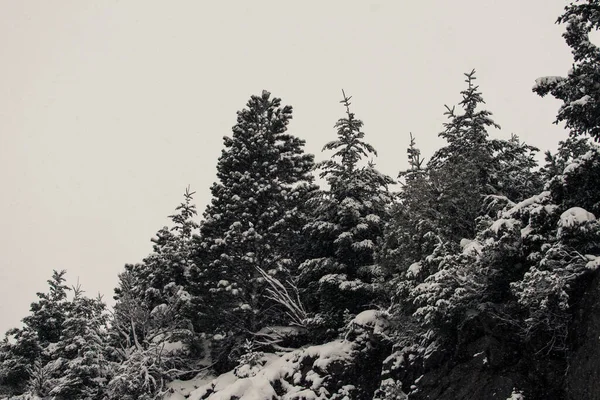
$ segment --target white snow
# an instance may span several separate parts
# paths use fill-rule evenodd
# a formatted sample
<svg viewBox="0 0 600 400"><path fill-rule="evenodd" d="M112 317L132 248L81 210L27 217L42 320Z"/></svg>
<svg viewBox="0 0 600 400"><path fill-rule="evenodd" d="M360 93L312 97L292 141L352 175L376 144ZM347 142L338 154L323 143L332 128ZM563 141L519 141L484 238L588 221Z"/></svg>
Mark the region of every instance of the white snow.
<svg viewBox="0 0 600 400"><path fill-rule="evenodd" d="M356 279L354 280L348 281L346 280L340 283L339 282L339 286L340 290L353 291L359 290L365 287L366 285L363 281Z"/></svg>
<svg viewBox="0 0 600 400"><path fill-rule="evenodd" d="M183 342L179 341L174 341L176 342L164 342L162 343L162 347L163 351L169 353L178 351L182 350L185 346Z"/></svg>
<svg viewBox="0 0 600 400"><path fill-rule="evenodd" d="M579 105L583 106L592 100L591 96L587 95L586 95L581 98L570 103L570 106Z"/></svg>
<svg viewBox="0 0 600 400"><path fill-rule="evenodd" d="M600 153L600 148L596 146L590 150L585 154L583 156L579 157L582 160L589 160L591 159L596 155Z"/></svg>
<svg viewBox="0 0 600 400"><path fill-rule="evenodd" d="M336 242L339 241L341 241L348 238L349 239L353 237L353 234L350 232L342 232L338 237L336 240Z"/></svg>
<svg viewBox="0 0 600 400"><path fill-rule="evenodd" d="M584 256L589 260L586 265L586 268L591 270L595 270L599 268L600 266L600 256L588 255Z"/></svg>
<svg viewBox="0 0 600 400"><path fill-rule="evenodd" d="M190 394L190 393L198 388L207 384L215 379L215 376L205 373L201 373L194 378L190 380L185 381L181 380L175 380L167 384L170 389L172 393L168 393L163 400L182 400L187 398Z"/></svg>
<svg viewBox="0 0 600 400"><path fill-rule="evenodd" d="M418 262L417 262L410 265L407 270L406 275L409 278L416 277L420 272L422 268L422 265Z"/></svg>
<svg viewBox="0 0 600 400"><path fill-rule="evenodd" d="M463 239L462 239L460 243L460 245L462 249L462 253L466 255L476 255L481 254L482 248L483 247L481 243L475 240Z"/></svg>
<svg viewBox="0 0 600 400"><path fill-rule="evenodd" d="M537 203L542 203L551 198L551 194L550 191L544 191L539 194L531 197L520 202L515 205L506 212L504 213L504 217L509 218L515 214L521 211L522 209Z"/></svg>
<svg viewBox="0 0 600 400"><path fill-rule="evenodd" d="M234 397L240 400L267 400L278 398L289 400L296 399L311 399L324 398L325 392L321 385L325 377L319 375L314 371L325 371L330 364L337 361L347 361L351 356L353 343L342 340L337 340L323 345L310 347L293 351L280 356L270 355L263 368L253 376L245 378L238 378L231 372L226 373L208 382L202 381L203 385L192 391L189 395L189 400L229 400ZM312 384L310 389L290 384L289 381L294 381L296 385L302 377L300 373L301 363L307 359L314 359L311 370L303 377ZM277 381L281 383L286 393L283 397L278 396L271 384Z"/></svg>
<svg viewBox="0 0 600 400"><path fill-rule="evenodd" d="M372 240L368 239L366 239L359 242L353 243L352 247L356 250L361 250L365 249L370 250L374 248L374 244Z"/></svg>
<svg viewBox="0 0 600 400"><path fill-rule="evenodd" d="M361 231L368 230L369 229L369 225L365 223L360 223L356 225L356 229L357 231Z"/></svg>
<svg viewBox="0 0 600 400"><path fill-rule="evenodd" d="M525 238L529 236L533 230L530 224L527 225L527 226L521 229L521 238Z"/></svg>
<svg viewBox="0 0 600 400"><path fill-rule="evenodd" d="M50 343L46 346L45 350L48 354L52 354L56 351L58 347L58 343Z"/></svg>
<svg viewBox="0 0 600 400"><path fill-rule="evenodd" d="M296 326L269 326L264 328L257 332L257 335L271 335L273 334L289 336L298 335L305 331L301 328Z"/></svg>
<svg viewBox="0 0 600 400"><path fill-rule="evenodd" d="M572 172L579 167L580 164L576 162L574 162L569 164L564 168L563 173L564 174L568 174Z"/></svg>
<svg viewBox="0 0 600 400"><path fill-rule="evenodd" d="M505 400L525 400L525 396L520 392L513 389L513 390L510 397Z"/></svg>
<svg viewBox="0 0 600 400"><path fill-rule="evenodd" d="M366 221L377 224L381 221L380 217L374 214L370 214L365 217L365 219Z"/></svg>
<svg viewBox="0 0 600 400"><path fill-rule="evenodd" d="M534 90L542 86L545 86L558 83L564 80L566 78L559 76L547 76L545 77L541 77L535 80L535 85L533 86L533 90Z"/></svg>
<svg viewBox="0 0 600 400"><path fill-rule="evenodd" d="M165 304L160 304L153 309L150 314L152 316L156 316L157 314L161 314L165 313L168 309L168 306Z"/></svg>
<svg viewBox="0 0 600 400"><path fill-rule="evenodd" d="M559 224L558 222L559 227L570 227L584 223L584 222L593 221L597 218L593 214L580 207L572 207L561 214Z"/></svg>
<svg viewBox="0 0 600 400"><path fill-rule="evenodd" d="M389 327L388 316L386 312L379 310L365 310L357 315L351 322L350 324L365 327L373 328L373 333L381 333Z"/></svg>
<svg viewBox="0 0 600 400"><path fill-rule="evenodd" d="M501 218L497 220L488 228L493 231L497 234L499 230L503 227L505 227L510 230L513 229L514 225L517 221L513 219L509 219Z"/></svg>

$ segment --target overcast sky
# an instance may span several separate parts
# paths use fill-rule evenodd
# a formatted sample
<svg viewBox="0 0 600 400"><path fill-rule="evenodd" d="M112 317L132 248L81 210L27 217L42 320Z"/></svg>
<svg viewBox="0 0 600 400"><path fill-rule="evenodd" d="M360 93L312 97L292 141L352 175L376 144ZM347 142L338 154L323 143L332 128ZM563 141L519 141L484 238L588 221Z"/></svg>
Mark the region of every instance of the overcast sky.
<svg viewBox="0 0 600 400"><path fill-rule="evenodd" d="M196 203L201 213L210 198L209 188L215 177L215 166L222 148L222 136L229 135L237 113L252 95L266 89L295 108L289 131L307 141L306 149L322 160L321 147L335 136L334 122L343 115L341 88L353 97L353 111L365 124L366 139L378 149L377 166L392 177L407 165L405 151L412 131L426 158L442 143L437 135L442 129L444 105L459 102L465 73L475 68L484 99L503 130L491 132L493 136L507 138L513 133L543 150L552 149L567 134L552 123L560 102L550 98L539 98L530 91L537 76L565 74L573 61L561 35L564 27L553 24L567 2L556 0L271 1L61 1L5 1L0 1L0 299L0 332L19 324L38 291L46 291L52 269L67 269L70 284L78 279L89 294L103 293L112 304L112 291L124 264L138 262L151 251L150 238L166 223L188 184L197 192Z"/></svg>

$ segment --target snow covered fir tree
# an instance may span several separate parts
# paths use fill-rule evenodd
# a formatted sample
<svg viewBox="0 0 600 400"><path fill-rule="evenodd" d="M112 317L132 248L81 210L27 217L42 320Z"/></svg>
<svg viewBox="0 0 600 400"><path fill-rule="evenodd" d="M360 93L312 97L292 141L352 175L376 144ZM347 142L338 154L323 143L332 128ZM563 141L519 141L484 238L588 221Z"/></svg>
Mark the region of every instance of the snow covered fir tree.
<svg viewBox="0 0 600 400"><path fill-rule="evenodd" d="M305 141L293 130L292 108L267 91L252 96L238 113L230 135L224 137L210 203L199 216L190 187L169 217L170 225L157 230L150 254L137 263L125 265L114 292L115 306L108 307L101 297L88 297L82 285L70 283L66 271L50 271L47 290L38 293L20 327L9 330L0 344L0 399L170 400L366 400L425 399L600 400L600 220L600 49L589 40L590 32L600 28L600 0L584 0L567 5L558 22L566 28L564 38L573 55L573 65L565 77L532 77L533 96L552 96L561 102L555 122L565 124L565 137L544 155L515 135L503 132L484 102L485 85L476 80L487 72L467 71L455 106L446 106L446 121L436 132L444 144L429 155L419 149L421 136L406 132L406 156L395 181L376 167L377 150L369 143L369 125L357 117L361 111L342 90L341 116L330 131L325 131L321 162L305 150Z"/></svg>

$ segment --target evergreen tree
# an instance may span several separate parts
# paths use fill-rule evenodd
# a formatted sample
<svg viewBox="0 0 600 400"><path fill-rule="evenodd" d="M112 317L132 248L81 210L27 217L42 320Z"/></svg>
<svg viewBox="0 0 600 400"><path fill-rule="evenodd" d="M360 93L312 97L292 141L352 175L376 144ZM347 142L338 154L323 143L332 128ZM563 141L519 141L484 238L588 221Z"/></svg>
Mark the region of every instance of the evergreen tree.
<svg viewBox="0 0 600 400"><path fill-rule="evenodd" d="M302 264L300 278L310 310L317 313L315 319L333 327L340 326L345 309L352 314L360 311L375 297L374 286L379 275L374 263L375 247L382 234L384 222L387 216L387 207L392 200L387 188L392 183L392 179L376 170L373 163L361 164L364 158L377 155L375 149L364 141L363 123L350 110L350 98L345 95L341 102L346 109L346 117L339 119L335 125L338 138L326 144L323 149L335 151L331 158L318 164L321 171L320 176L328 181L329 189L318 192L311 202L313 209L311 221L303 228L313 245L310 250L311 258Z"/></svg>
<svg viewBox="0 0 600 400"><path fill-rule="evenodd" d="M99 399L103 398L109 365L105 357L107 314L105 312L105 305L99 296L95 299L85 297L81 288L77 285L74 289L74 296L69 306L69 311L64 321L61 338L52 351L52 361L50 374L53 378L50 383L51 389L48 394L57 400L78 398L83 399Z"/></svg>
<svg viewBox="0 0 600 400"><path fill-rule="evenodd" d="M48 352L61 338L68 309L67 292L69 288L64 284L66 271L53 271L52 278L47 281L50 287L48 293L37 293L39 300L31 304L30 314L23 319L23 328L17 328L9 330L5 339L0 348L0 384L9 386L16 392L24 391L24 385L30 377L32 368L37 361L43 364L48 360Z"/></svg>
<svg viewBox="0 0 600 400"><path fill-rule="evenodd" d="M404 177L408 183L409 182L418 179L423 176L425 172L423 164L425 160L421 158L421 153L420 149L416 147L416 141L411 132L410 134L410 143L407 152L409 165L409 169L405 171L399 173L399 178Z"/></svg>
<svg viewBox="0 0 600 400"><path fill-rule="evenodd" d="M313 156L303 152L304 141L286 132L292 113L292 106L281 106L281 100L264 90L260 96L252 96L244 109L238 113L232 136L223 138L225 147L217 165L217 181L211 188L213 199L204 214L204 220L201 226L196 265L192 278L193 294L203 302L199 306L209 324L208 329L214 331L218 328L224 332L246 330L252 333L279 316L273 314L271 304L265 296L266 283L257 267L271 275L287 275L297 267L299 254L298 237L305 220L305 202L314 187L312 181Z"/></svg>
<svg viewBox="0 0 600 400"><path fill-rule="evenodd" d="M184 195L184 201L176 209L177 213L169 217L173 223L173 227L169 229L165 227L157 233L157 238L153 240L155 244L153 253L143 261L144 267L149 270L148 287L145 294L150 309L165 302L169 293L165 294L165 288L171 285L186 287L188 283L189 274L194 265L192 260L193 246L193 236L196 232L199 225L193 220L197 214L196 207L192 202L195 192L191 192L188 187Z"/></svg>
<svg viewBox="0 0 600 400"><path fill-rule="evenodd" d="M600 49L589 40L590 31L600 29L600 0L586 0L576 3L572 3L565 7L565 12L558 18L557 23L566 24L566 30L563 37L570 48L574 59L573 66L566 77L554 76L544 77L537 79L533 91L542 96L549 94L563 102L558 112L555 123L564 122L572 136L589 135L597 141L600 141L600 94L598 90L598 83L600 79Z"/></svg>
<svg viewBox="0 0 600 400"><path fill-rule="evenodd" d="M459 104L463 112L456 112L454 108L446 107L449 120L440 136L446 139L447 145L435 153L425 168L421 167L420 152L416 148L412 136L408 151L410 168L400 174L403 186L392 209L392 217L386 227L383 244L378 253L378 261L394 277L388 281L390 291L406 316L418 310L426 320L430 320L427 308L417 306L430 297L434 302L453 292L454 285L470 273L475 255L462 251L470 246L478 231L485 229L503 207L511 205L539 192L542 186L534 156L537 149L523 143L513 134L509 140L490 139L488 133L490 127L500 128L491 118L491 112L479 109L484 102L478 87L474 84L475 76L473 71L466 74L467 88L461 92L463 99ZM473 279L466 282L474 286L462 292L466 297L457 303L464 305L479 297L482 284ZM441 312L437 315L450 328L457 321L453 318L461 312L450 313L449 308L433 307ZM499 297L507 297L509 278L496 280L502 282ZM508 249L506 259L510 258Z"/></svg>
<svg viewBox="0 0 600 400"><path fill-rule="evenodd" d="M165 226L157 232L156 237L152 239L153 244L153 252L140 263L133 265L129 264L124 267L131 275L131 279L136 281L131 288L131 292L147 303L149 310L165 302L165 298L169 296L169 290L164 288L173 285L187 287L189 275L193 265L192 257L193 249L193 237L199 225L193 219L197 215L196 206L192 203L194 192L190 192L189 186L184 193L184 200L176 209L177 213L169 216L173 224L171 228ZM116 291L116 300L120 297L119 287Z"/></svg>
<svg viewBox="0 0 600 400"><path fill-rule="evenodd" d="M42 345L58 342L61 336L64 320L66 316L65 307L68 303L67 298L67 293L71 289L64 283L66 271L63 270L59 272L55 270L51 279L47 281L50 287L48 293L37 293L39 301L31 304L30 315L24 318L23 322L27 328L34 330L37 334Z"/></svg>
<svg viewBox="0 0 600 400"><path fill-rule="evenodd" d="M538 165L535 157L539 149L521 142L517 135L512 134L510 140L491 140L495 151L492 167L492 182L494 182L495 195L499 195L504 196L514 202L519 202L540 192L543 186L542 177L536 169Z"/></svg>
<svg viewBox="0 0 600 400"><path fill-rule="evenodd" d="M404 272L412 265L431 253L436 245L438 213L436 209L435 194L429 175L429 171L424 164L420 151L416 146L415 138L411 134L409 146L407 150L409 168L398 175L401 189L396 196L390 212L390 217L386 223L383 242L378 250L377 261L388 272L397 275L400 271ZM397 282L393 282L394 290L398 289Z"/></svg>
<svg viewBox="0 0 600 400"><path fill-rule="evenodd" d="M7 333L0 345L0 384L8 393L13 394L22 393L26 388L26 384L31 375L33 366L37 363L39 364L41 355L43 350L36 332L29 329L11 329Z"/></svg>
<svg viewBox="0 0 600 400"><path fill-rule="evenodd" d="M447 141L447 145L437 151L428 164L429 175L434 188L439 218L438 225L442 232L444 238L457 242L466 237L473 237L475 230L475 222L484 196L495 193L493 177L494 151L493 144L488 138L488 127L501 128L491 118L491 111L477 109L480 105L485 104L478 86L475 85L475 70L465 74L466 78L467 88L461 92L462 100L459 104L463 112L459 114L455 112L455 108L446 107L449 121L444 124L444 131L438 135Z"/></svg>
<svg viewBox="0 0 600 400"><path fill-rule="evenodd" d="M111 378L106 387L107 399L155 399L166 393L166 384L174 379L188 375L197 366L200 356L193 347L195 337L190 321L184 316L191 305L191 297L181 286L167 285L163 293L165 302L149 310L147 302L139 297L136 288L138 281L129 270L119 275L119 299L114 308L113 318L110 322L109 337L106 352L113 365Z"/></svg>
<svg viewBox="0 0 600 400"><path fill-rule="evenodd" d="M545 154L545 163L540 172L544 178L545 181L549 181L555 176L562 174L565 168L577 158L585 154L593 148L587 137L570 137L565 140L559 142L557 151L554 154L548 150Z"/></svg>

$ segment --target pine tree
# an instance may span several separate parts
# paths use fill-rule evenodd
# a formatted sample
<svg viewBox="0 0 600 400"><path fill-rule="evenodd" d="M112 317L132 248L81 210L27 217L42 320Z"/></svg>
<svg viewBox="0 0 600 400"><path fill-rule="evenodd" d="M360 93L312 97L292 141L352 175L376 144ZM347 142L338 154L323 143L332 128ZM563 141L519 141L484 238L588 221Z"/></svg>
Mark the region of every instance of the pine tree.
<svg viewBox="0 0 600 400"><path fill-rule="evenodd" d="M298 262L298 237L305 220L305 204L310 192L314 190L312 174L313 156L303 152L304 141L286 132L292 113L292 106L281 106L281 100L264 90L260 96L252 96L244 109L238 113L232 136L223 138L225 147L217 165L217 181L211 188L213 199L204 214L204 220L201 225L196 265L192 278L194 295L202 299L201 310L206 314L207 330L215 330L218 326L223 332L245 330L253 332L279 316L273 314L271 305L265 296L266 283L259 273L257 267L271 275L285 275L293 272Z"/></svg>
<svg viewBox="0 0 600 400"><path fill-rule="evenodd" d="M416 140L414 136L410 132L410 143L407 152L409 165L409 169L405 171L399 173L399 178L404 177L408 183L409 182L418 179L424 175L425 171L423 164L425 160L421 158L421 153L420 149L416 147Z"/></svg>
<svg viewBox="0 0 600 400"><path fill-rule="evenodd" d="M51 382L52 389L47 393L57 400L77 398L86 399L99 399L103 398L109 364L105 357L107 316L105 312L105 305L100 297L95 299L85 297L80 286L73 287L74 295L69 306L69 311L63 323L62 335L52 352L53 364L50 373L53 378Z"/></svg>
<svg viewBox="0 0 600 400"><path fill-rule="evenodd" d="M39 339L42 344L55 343L60 339L63 323L66 316L64 307L68 304L67 299L67 293L71 289L64 284L66 271L58 271L54 270L51 279L47 281L50 287L48 293L37 293L39 301L31 304L30 315L24 318L23 321L27 328L37 332Z"/></svg>
<svg viewBox="0 0 600 400"><path fill-rule="evenodd" d="M164 302L164 292L167 285L187 286L189 275L193 265L192 257L193 249L193 238L199 225L193 220L197 213L195 205L191 203L195 192L190 192L189 186L184 193L184 200L176 209L177 213L169 216L173 224L171 228L165 226L157 232L156 237L152 239L153 244L153 252L140 263L135 265L129 264L125 266L125 270L129 272L136 282L131 289L139 298L145 301L150 309ZM120 295L119 288L116 288L116 300Z"/></svg>
<svg viewBox="0 0 600 400"><path fill-rule="evenodd" d="M492 182L496 193L493 194L504 196L514 202L519 202L540 192L543 186L541 174L536 170L538 165L535 157L539 149L522 142L517 135L512 134L510 140L492 140L492 144L495 150L493 162Z"/></svg>
<svg viewBox="0 0 600 400"><path fill-rule="evenodd" d="M563 102L558 112L555 123L564 122L571 135L575 136L588 135L600 142L600 94L598 90L598 83L600 79L600 49L589 40L590 31L600 28L600 0L586 0L579 3L572 3L565 7L565 12L558 18L557 23L566 24L566 30L563 37L570 48L574 59L573 66L566 77L550 76L537 79L533 91L542 96L549 94Z"/></svg>
<svg viewBox="0 0 600 400"><path fill-rule="evenodd" d="M474 254L463 254L463 249L471 243L480 229L485 229L503 208L541 191L542 183L536 169L535 148L523 143L513 134L509 140L489 139L488 128L500 128L491 118L492 113L480 108L484 101L475 81L475 71L465 74L467 88L461 92L460 112L446 106L448 119L440 136L447 140L447 145L437 151L424 169L412 136L408 151L410 168L400 174L402 188L392 209L392 216L386 227L383 243L378 254L378 262L393 276L389 281L389 288L405 317L418 310L425 320L431 320L428 307L440 312L436 315L438 325L445 319L446 326L453 326L455 316L461 312L459 307L451 309L433 305L437 300L448 301L444 296L453 293L457 280L472 273ZM472 284L457 303L465 307L471 300L479 298L482 284L473 279L467 283ZM497 279L504 282L502 290L505 295L508 291L507 279ZM423 301L427 306L419 308Z"/></svg>
<svg viewBox="0 0 600 400"><path fill-rule="evenodd" d="M392 179L376 170L372 162L360 164L365 158L376 155L375 149L364 141L363 123L350 110L350 97L345 96L341 102L346 109L346 117L339 119L335 125L338 138L324 146L323 151L330 150L335 151L331 158L318 164L321 171L320 176L328 181L329 189L318 192L312 201L313 207L312 220L303 228L313 245L310 250L311 258L302 264L300 278L310 310L317 313L315 320L323 320L333 328L342 322L344 311L355 313L361 310L376 297L374 286L379 275L374 263L374 251L381 236L391 196L387 188L392 183Z"/></svg>
<svg viewBox="0 0 600 400"><path fill-rule="evenodd" d="M466 78L467 88L461 92L462 100L459 104L462 109L462 114L456 113L455 108L446 106L448 122L444 123L444 131L438 135L447 141L447 145L437 151L428 163L429 175L434 188L438 206L436 208L440 217L438 224L445 238L457 242L464 238L474 237L475 223L484 196L495 193L492 170L494 158L494 150L487 131L489 127L501 128L491 118L491 111L477 109L480 105L485 104L478 86L475 85L475 70L465 74Z"/></svg>
<svg viewBox="0 0 600 400"><path fill-rule="evenodd" d="M377 256L378 263L390 273L395 274L406 271L409 266L419 261L432 252L436 242L435 238L438 234L436 221L440 218L436 209L435 194L429 175L429 171L424 165L424 161L421 157L421 152L416 146L416 140L410 133L410 143L407 151L409 166L407 170L400 172L398 176L401 187L390 210L390 217L386 223L384 237Z"/></svg>
<svg viewBox="0 0 600 400"><path fill-rule="evenodd" d="M26 385L31 375L33 366L40 361L43 350L36 332L28 329L17 329L15 328L8 331L0 346L0 385L11 394L17 394L22 393L26 389Z"/></svg>
<svg viewBox="0 0 600 400"><path fill-rule="evenodd" d="M196 207L192 203L194 192L190 192L189 186L184 193L184 201L176 209L177 213L169 217L173 223L173 228L164 228L157 233L157 238L153 240L155 244L153 253L143 260L144 268L148 270L148 281L145 295L150 309L165 302L165 287L172 285L187 287L190 271L193 267L192 255L193 251L193 237L199 226L193 219L197 214Z"/></svg>
<svg viewBox="0 0 600 400"><path fill-rule="evenodd" d="M119 298L114 308L113 317L110 322L109 337L106 352L112 363L112 374L106 387L107 399L155 399L166 393L166 383L180 377L188 375L197 365L199 356L191 347L194 337L194 332L190 322L185 316L185 311L191 307L191 298L183 288L174 284L165 286L165 302L150 310L146 301L138 296L137 280L130 271L126 271L119 276Z"/></svg>
<svg viewBox="0 0 600 400"><path fill-rule="evenodd" d="M7 385L17 392L24 390L23 386L30 377L33 365L37 362L44 364L48 359L48 350L60 340L63 330L63 326L68 310L67 292L69 288L64 284L66 271L54 271L51 279L47 281L49 285L48 293L37 293L39 300L31 304L30 314L23 319L23 328L10 329L7 333L7 337L2 344L0 353L0 384Z"/></svg>

